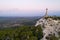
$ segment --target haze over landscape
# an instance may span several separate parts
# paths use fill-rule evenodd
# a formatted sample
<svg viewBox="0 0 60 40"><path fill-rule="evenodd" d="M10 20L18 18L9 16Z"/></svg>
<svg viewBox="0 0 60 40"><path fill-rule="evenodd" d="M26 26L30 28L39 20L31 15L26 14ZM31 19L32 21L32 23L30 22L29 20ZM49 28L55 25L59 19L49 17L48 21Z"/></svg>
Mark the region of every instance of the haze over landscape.
<svg viewBox="0 0 60 40"><path fill-rule="evenodd" d="M60 0L0 0L0 16L40 16L44 15L45 11L45 8L48 8L49 9L48 13L50 14L48 15L55 15L60 16Z"/></svg>
<svg viewBox="0 0 60 40"><path fill-rule="evenodd" d="M0 0L0 40L60 40L60 0Z"/></svg>

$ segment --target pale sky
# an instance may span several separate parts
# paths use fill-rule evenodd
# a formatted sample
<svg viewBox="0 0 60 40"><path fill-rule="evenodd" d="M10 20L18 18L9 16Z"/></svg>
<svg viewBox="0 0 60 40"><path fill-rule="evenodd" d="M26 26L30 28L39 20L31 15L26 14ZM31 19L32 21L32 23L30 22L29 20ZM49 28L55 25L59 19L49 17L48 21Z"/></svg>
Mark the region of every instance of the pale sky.
<svg viewBox="0 0 60 40"><path fill-rule="evenodd" d="M45 10L45 8L48 8L49 10L60 11L60 0L0 0L0 11L6 11L10 10L11 12L11 10L20 11L35 11L38 10L36 11Z"/></svg>
<svg viewBox="0 0 60 40"><path fill-rule="evenodd" d="M38 10L47 8L55 10L60 10L60 0L0 0L0 10L10 10L14 9L25 10Z"/></svg>

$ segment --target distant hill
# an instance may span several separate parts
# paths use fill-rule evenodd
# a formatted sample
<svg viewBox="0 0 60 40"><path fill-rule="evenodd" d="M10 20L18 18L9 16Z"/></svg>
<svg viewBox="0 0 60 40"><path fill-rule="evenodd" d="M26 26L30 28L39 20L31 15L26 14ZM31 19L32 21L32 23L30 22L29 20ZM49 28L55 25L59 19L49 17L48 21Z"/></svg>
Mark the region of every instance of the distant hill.
<svg viewBox="0 0 60 40"><path fill-rule="evenodd" d="M35 25L36 21L41 18L38 16L36 17L0 17L0 27L12 27L12 25L20 25L18 26L23 25Z"/></svg>

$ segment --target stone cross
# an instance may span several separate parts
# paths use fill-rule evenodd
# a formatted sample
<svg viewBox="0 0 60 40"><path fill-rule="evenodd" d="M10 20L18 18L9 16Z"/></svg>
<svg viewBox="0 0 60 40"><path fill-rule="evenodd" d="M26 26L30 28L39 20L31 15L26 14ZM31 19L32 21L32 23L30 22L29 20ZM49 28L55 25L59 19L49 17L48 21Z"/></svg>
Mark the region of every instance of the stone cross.
<svg viewBox="0 0 60 40"><path fill-rule="evenodd" d="M45 18L46 17L48 16L48 8L46 8Z"/></svg>

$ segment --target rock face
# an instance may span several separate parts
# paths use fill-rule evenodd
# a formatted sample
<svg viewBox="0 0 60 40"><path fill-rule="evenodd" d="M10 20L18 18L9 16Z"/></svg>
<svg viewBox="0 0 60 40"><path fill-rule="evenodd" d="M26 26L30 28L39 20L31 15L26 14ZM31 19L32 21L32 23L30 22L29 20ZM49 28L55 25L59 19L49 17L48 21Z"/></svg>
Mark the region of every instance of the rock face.
<svg viewBox="0 0 60 40"><path fill-rule="evenodd" d="M47 40L46 37L50 37L52 35L56 35L54 36L59 37L58 32L60 32L60 20L54 20L51 18L46 18L48 19L42 18L38 20L35 26L36 27L39 25L41 25L41 27L43 31L43 38L40 40Z"/></svg>

